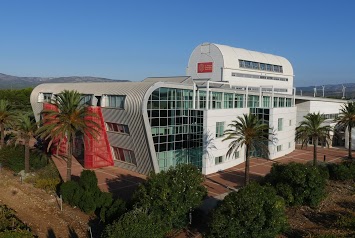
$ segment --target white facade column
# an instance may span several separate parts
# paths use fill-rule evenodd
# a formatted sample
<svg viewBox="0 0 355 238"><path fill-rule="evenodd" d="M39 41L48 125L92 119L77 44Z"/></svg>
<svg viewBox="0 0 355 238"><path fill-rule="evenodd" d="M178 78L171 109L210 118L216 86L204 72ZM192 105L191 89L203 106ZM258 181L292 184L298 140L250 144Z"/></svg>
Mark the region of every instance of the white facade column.
<svg viewBox="0 0 355 238"><path fill-rule="evenodd" d="M262 88L260 85L259 90L259 108L263 107L262 106Z"/></svg>
<svg viewBox="0 0 355 238"><path fill-rule="evenodd" d="M194 81L193 86L193 109L196 109L196 85Z"/></svg>
<svg viewBox="0 0 355 238"><path fill-rule="evenodd" d="M246 86L245 100L245 105L244 103L245 106L243 107L247 108L248 106L248 86Z"/></svg>
<svg viewBox="0 0 355 238"><path fill-rule="evenodd" d="M205 107L207 107L204 109L208 110L209 108L209 94L210 96L209 89L209 81L207 81L206 94L206 103Z"/></svg>

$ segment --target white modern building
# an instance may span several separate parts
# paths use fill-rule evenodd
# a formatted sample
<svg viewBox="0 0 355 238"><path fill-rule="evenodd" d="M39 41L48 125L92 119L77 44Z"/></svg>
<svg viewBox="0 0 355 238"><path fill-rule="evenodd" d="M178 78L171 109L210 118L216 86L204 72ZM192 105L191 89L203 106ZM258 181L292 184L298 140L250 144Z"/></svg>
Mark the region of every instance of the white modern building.
<svg viewBox="0 0 355 238"><path fill-rule="evenodd" d="M141 82L79 83L43 84L36 87L31 94L31 103L37 120L41 119L39 114L43 108L48 108L48 100L65 89L79 91L90 109L100 116L101 134L99 142L87 141L78 144L92 143L89 147L82 150L85 167L92 168L113 165L141 173L146 174L152 171L158 172L180 163L191 163L200 168L205 175L232 167L244 161L244 148L239 149L234 155L226 157L229 141L223 141L224 132L235 117L251 113L255 114L274 129L275 135L274 142L269 144L269 159L274 159L292 152L295 148L294 136L296 126L308 112L318 111L331 117L339 112L340 106L346 101L301 97L294 94L292 65L287 59L278 56L220 45L206 43L198 46L193 50L188 63L187 76L159 78L147 78Z"/></svg>

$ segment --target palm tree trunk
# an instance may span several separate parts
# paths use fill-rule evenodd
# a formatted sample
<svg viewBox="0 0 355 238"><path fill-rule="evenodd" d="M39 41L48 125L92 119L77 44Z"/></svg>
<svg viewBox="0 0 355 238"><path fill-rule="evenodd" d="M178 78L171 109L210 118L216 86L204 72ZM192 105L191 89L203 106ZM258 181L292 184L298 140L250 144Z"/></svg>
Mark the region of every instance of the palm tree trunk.
<svg viewBox="0 0 355 238"><path fill-rule="evenodd" d="M349 124L348 130L349 128L349 144L348 153L348 157L351 161L352 159L352 128Z"/></svg>
<svg viewBox="0 0 355 238"><path fill-rule="evenodd" d="M250 170L250 161L249 152L249 148L247 145L246 152L246 156L245 154L246 159L245 164L245 180L244 185L247 186L249 184L250 180L249 174Z"/></svg>
<svg viewBox="0 0 355 238"><path fill-rule="evenodd" d="M1 133L1 137L0 148L3 148L4 144L4 139L5 135L4 130L4 125L2 122L0 125Z"/></svg>
<svg viewBox="0 0 355 238"><path fill-rule="evenodd" d="M66 181L71 181L71 175L72 159L72 140L71 138L66 142L68 143L67 160L67 172Z"/></svg>
<svg viewBox="0 0 355 238"><path fill-rule="evenodd" d="M29 145L29 140L30 140L29 138L25 138L25 173L29 173L30 167L30 160Z"/></svg>
<svg viewBox="0 0 355 238"><path fill-rule="evenodd" d="M314 145L313 152L313 166L317 166L317 150L318 142L318 138L313 138L313 147Z"/></svg>

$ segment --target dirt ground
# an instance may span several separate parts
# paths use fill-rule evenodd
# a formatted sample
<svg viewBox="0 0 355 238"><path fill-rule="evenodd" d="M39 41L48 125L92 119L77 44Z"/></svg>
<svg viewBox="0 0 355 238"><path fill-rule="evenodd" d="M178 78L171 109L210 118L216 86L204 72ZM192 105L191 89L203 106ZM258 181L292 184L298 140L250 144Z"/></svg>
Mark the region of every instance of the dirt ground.
<svg viewBox="0 0 355 238"><path fill-rule="evenodd" d="M23 183L21 184L19 177L6 170L2 169L0 172L0 204L4 204L16 211L18 218L31 228L34 234L41 238L43 237L47 238L88 237L88 228L90 223L93 229L95 225L91 223L90 217L76 208L71 208L70 206L63 204L63 211L60 211L60 208L58 200L55 196L47 193L40 189L34 188L31 184Z"/></svg>
<svg viewBox="0 0 355 238"><path fill-rule="evenodd" d="M328 181L327 188L328 196L320 205L317 209L312 209L308 207L294 207L287 210L288 219L291 229L285 237L295 238L298 237L317 237L320 235L331 235L334 237L355 237L355 230L341 227L338 224L339 218L350 215L355 217L355 183L352 181L343 182L333 181Z"/></svg>

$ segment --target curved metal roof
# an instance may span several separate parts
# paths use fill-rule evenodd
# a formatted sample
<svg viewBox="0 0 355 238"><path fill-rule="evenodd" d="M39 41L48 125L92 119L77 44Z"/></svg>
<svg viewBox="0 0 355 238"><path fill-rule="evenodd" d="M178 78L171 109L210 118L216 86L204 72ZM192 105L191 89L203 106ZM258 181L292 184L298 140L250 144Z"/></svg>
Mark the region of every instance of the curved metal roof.
<svg viewBox="0 0 355 238"><path fill-rule="evenodd" d="M239 68L239 63L238 59L263 63L283 66L283 74L288 75L293 75L293 69L291 63L287 59L283 57L270 54L253 51L240 48L235 48L230 46L211 43L213 45L217 47L220 51L223 57L224 61L224 68L231 68L235 69Z"/></svg>

